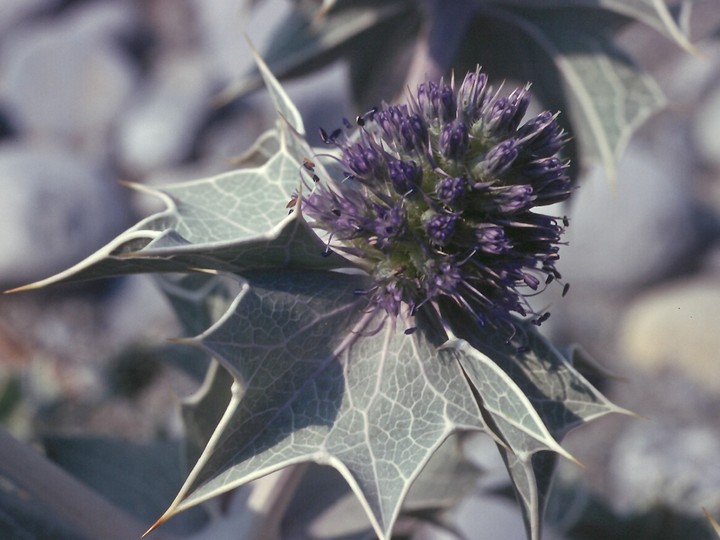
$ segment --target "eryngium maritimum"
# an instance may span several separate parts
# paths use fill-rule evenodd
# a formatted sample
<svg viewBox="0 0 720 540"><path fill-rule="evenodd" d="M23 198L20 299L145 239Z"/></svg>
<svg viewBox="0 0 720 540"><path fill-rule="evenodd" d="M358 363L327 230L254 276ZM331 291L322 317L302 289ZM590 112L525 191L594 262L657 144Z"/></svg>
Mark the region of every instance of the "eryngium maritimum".
<svg viewBox="0 0 720 540"><path fill-rule="evenodd" d="M442 297L453 301L481 324L508 321L512 312L524 316L533 314L524 296L560 275L555 268L563 226L557 218L536 212L534 208L565 200L572 190L566 164L557 157L566 139L553 114L546 111L522 124L530 99L528 86L503 95L487 86L487 78L479 69L467 74L459 88L441 81L420 84L406 105L384 105L358 118L356 129L345 120L346 131L337 130L329 136L321 131L325 142L338 147L346 173L343 178L320 180L303 203L303 210L316 227L329 232L332 246L357 260L375 280L370 301L394 318L405 310L411 314L423 306L436 306Z"/></svg>

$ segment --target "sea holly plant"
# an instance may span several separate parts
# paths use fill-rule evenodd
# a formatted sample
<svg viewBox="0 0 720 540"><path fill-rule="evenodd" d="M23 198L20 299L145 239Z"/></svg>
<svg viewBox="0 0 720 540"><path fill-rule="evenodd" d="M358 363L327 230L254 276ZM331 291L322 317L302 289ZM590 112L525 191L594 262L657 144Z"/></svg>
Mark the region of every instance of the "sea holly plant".
<svg viewBox="0 0 720 540"><path fill-rule="evenodd" d="M536 311L528 299L550 285L568 289L555 265L567 219L544 212L546 206L566 200L573 190L562 149L568 138L553 111L527 117L531 96L528 85L512 90L492 86L479 67L456 79L423 82L399 105L381 104L334 130L322 131L323 147L309 147L301 117L263 61L257 62L278 113L277 127L244 157L261 164L193 182L143 189L163 199L167 209L140 222L91 257L59 275L24 288L135 272L175 273L162 284L190 336L179 341L201 349L215 359L199 397L182 412L190 431L188 455L198 459L174 502L151 530L180 512L270 473L309 462L332 467L346 480L379 538L390 538L414 482L449 436L482 431L495 441L506 464L531 539L540 539L543 512L557 456L573 460L559 444L566 431L610 412L624 412L604 398L537 330L549 313Z"/></svg>

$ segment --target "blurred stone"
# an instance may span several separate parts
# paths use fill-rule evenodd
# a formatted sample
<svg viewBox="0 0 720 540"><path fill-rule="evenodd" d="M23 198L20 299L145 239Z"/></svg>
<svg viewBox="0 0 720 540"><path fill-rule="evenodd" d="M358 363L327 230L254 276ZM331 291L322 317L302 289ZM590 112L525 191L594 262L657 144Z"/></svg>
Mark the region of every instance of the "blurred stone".
<svg viewBox="0 0 720 540"><path fill-rule="evenodd" d="M704 388L711 394L720 392L720 377L718 373L718 352L720 348L720 339L718 311L720 307L720 274L705 278L697 278L654 288L633 302L623 318L619 332L620 347L627 360L642 371L656 373L667 369L671 369L694 381L699 387Z"/></svg>
<svg viewBox="0 0 720 540"><path fill-rule="evenodd" d="M0 3L0 39L5 35L13 28L20 24L29 17L57 4L59 0L3 0Z"/></svg>
<svg viewBox="0 0 720 540"><path fill-rule="evenodd" d="M561 249L561 271L574 287L599 290L618 295L668 276L685 267L698 248L696 241L697 225L693 216L692 186L688 179L692 176L687 158L665 147L676 143L671 140L665 140L651 147L632 142L619 164L617 182L610 182L601 171L596 170L581 182L580 187L571 202L571 224L566 235L569 245Z"/></svg>
<svg viewBox="0 0 720 540"><path fill-rule="evenodd" d="M619 511L626 512L647 510L654 506L664 505L683 513L696 516L701 515L703 506L714 513L720 508L720 468L716 465L720 451L720 437L716 428L649 422L633 422L616 442L611 455L609 470L613 491L612 504Z"/></svg>
<svg viewBox="0 0 720 540"><path fill-rule="evenodd" d="M247 39L248 37L259 52L266 50L279 21L283 19L292 7L288 2L276 0L263 2L253 9L234 0L189 0L196 12L204 60L210 71L214 80L225 86L255 66Z"/></svg>
<svg viewBox="0 0 720 540"><path fill-rule="evenodd" d="M134 175L144 175L158 168L176 164L189 156L198 130L211 104L211 94L206 72L198 56L178 55L173 57L166 57L159 62L147 87L140 94L123 116L117 131L117 156L122 166Z"/></svg>
<svg viewBox="0 0 720 540"><path fill-rule="evenodd" d="M720 43L716 40L708 40L694 44L701 54L688 54L683 52L674 55L658 66L656 78L660 86L667 97L672 109L678 110L680 105L683 110L693 110L712 86L717 84L718 75L720 75Z"/></svg>
<svg viewBox="0 0 720 540"><path fill-rule="evenodd" d="M720 171L720 138L718 135L718 131L720 124L720 80L718 80L711 91L700 104L695 114L693 139L698 153L703 161L709 166ZM718 72L720 72L720 66L718 66Z"/></svg>
<svg viewBox="0 0 720 540"><path fill-rule="evenodd" d="M0 97L17 120L19 129L34 138L63 139L78 147L104 145L103 141L109 127L123 108L134 86L137 76L135 68L113 41L113 37L124 28L129 28L133 21L132 5L123 2L94 4L82 10L76 10L59 21L40 22L13 34L7 39L0 58Z"/></svg>
<svg viewBox="0 0 720 540"><path fill-rule="evenodd" d="M198 23L195 9L192 5L192 0L143 0L141 7L144 13L144 17L151 28L155 37L156 47L162 55L170 50L184 50L197 49L198 33Z"/></svg>
<svg viewBox="0 0 720 540"><path fill-rule="evenodd" d="M3 232L0 236L0 286L5 287L16 286L44 278L77 262L108 241L126 225L128 217L126 199L119 185L99 171L99 167L63 150L54 147L9 144L0 146L0 222Z"/></svg>

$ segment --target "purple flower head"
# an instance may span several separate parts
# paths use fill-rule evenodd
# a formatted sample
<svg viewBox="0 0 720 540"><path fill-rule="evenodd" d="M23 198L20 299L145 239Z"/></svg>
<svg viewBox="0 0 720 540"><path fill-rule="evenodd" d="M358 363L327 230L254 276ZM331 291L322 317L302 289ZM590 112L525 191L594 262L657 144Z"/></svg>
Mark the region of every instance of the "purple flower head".
<svg viewBox="0 0 720 540"><path fill-rule="evenodd" d="M462 203L466 190L467 180L463 177L450 177L441 179L437 183L435 193L439 201L451 207L455 207Z"/></svg>
<svg viewBox="0 0 720 540"><path fill-rule="evenodd" d="M510 138L499 143L488 151L480 165L480 169L487 175L497 177L503 175L511 166L520 153L517 142L514 138Z"/></svg>
<svg viewBox="0 0 720 540"><path fill-rule="evenodd" d="M533 206L534 199L532 186L519 184L521 185L505 186L497 189L495 193L495 200L497 203L499 212L507 214L513 214L527 210Z"/></svg>
<svg viewBox="0 0 720 540"><path fill-rule="evenodd" d="M477 69L464 78L457 90L442 81L422 83L406 105L383 105L360 118L355 133L336 129L325 143L336 146L351 179L320 179L302 201L302 210L315 228L327 231L329 246L352 258L375 282L368 292L370 304L394 318L426 308L440 320L449 301L482 325L512 321L513 315L535 315L524 297L561 276L555 269L564 220L537 212L538 207L566 200L572 191L566 163L557 156L566 140L552 113L547 112L525 121L530 97L528 85L503 96L489 88L486 76Z"/></svg>
<svg viewBox="0 0 720 540"><path fill-rule="evenodd" d="M423 216L423 220L425 232L430 242L439 246L443 246L447 245L454 233L458 222L458 216L450 214L436 214L429 211Z"/></svg>
<svg viewBox="0 0 720 540"><path fill-rule="evenodd" d="M440 136L439 147L442 154L449 159L459 161L463 158L467 151L469 143L469 137L468 130L464 122L460 121L454 121L445 125Z"/></svg>
<svg viewBox="0 0 720 540"><path fill-rule="evenodd" d="M397 193L401 195L406 195L416 190L420 185L422 180L423 170L414 160L406 161L394 159L388 159L388 170L391 183Z"/></svg>
<svg viewBox="0 0 720 540"><path fill-rule="evenodd" d="M441 122L446 122L452 119L455 115L455 97L453 89L441 80L439 84L433 81L418 86L416 97L419 111L430 123L434 123L437 119Z"/></svg>
<svg viewBox="0 0 720 540"><path fill-rule="evenodd" d="M356 143L349 146L343 154L343 159L348 168L357 176L363 178L370 178L377 175L384 165L384 159L380 151L371 145L362 143Z"/></svg>
<svg viewBox="0 0 720 540"><path fill-rule="evenodd" d="M545 111L519 128L517 133L517 137L523 146L526 154L535 158L545 158L553 156L561 149L565 141L564 133L555 120L555 116L548 111Z"/></svg>
<svg viewBox="0 0 720 540"><path fill-rule="evenodd" d="M479 126L486 137L498 139L513 134L517 129L527 111L530 101L529 87L525 87L516 89L506 97L498 97L485 108L481 124Z"/></svg>
<svg viewBox="0 0 720 540"><path fill-rule="evenodd" d="M513 247L505 234L504 230L501 226L493 224L478 224L474 231L476 246L482 252L495 255L507 252Z"/></svg>
<svg viewBox="0 0 720 540"><path fill-rule="evenodd" d="M466 76L457 92L457 104L458 116L463 118L467 122L476 122L482 110L482 106L486 98L486 94L487 76L478 69L474 72L471 72Z"/></svg>
<svg viewBox="0 0 720 540"><path fill-rule="evenodd" d="M395 150L411 153L413 151L420 152L424 149L428 134L426 125L421 116L416 113L410 113L406 105L400 106L389 106L375 114L375 121L382 131L386 142Z"/></svg>
<svg viewBox="0 0 720 540"><path fill-rule="evenodd" d="M405 235L407 227L407 212L401 203L398 203L389 208L383 205L378 204L374 205L374 218L368 227L371 230L375 233L376 243L381 248L398 239Z"/></svg>
<svg viewBox="0 0 720 540"><path fill-rule="evenodd" d="M439 293L447 293L451 294L458 289L463 280L463 276L458 263L450 259L440 261L430 260L425 268L427 277L425 284L425 292L431 295L435 295Z"/></svg>

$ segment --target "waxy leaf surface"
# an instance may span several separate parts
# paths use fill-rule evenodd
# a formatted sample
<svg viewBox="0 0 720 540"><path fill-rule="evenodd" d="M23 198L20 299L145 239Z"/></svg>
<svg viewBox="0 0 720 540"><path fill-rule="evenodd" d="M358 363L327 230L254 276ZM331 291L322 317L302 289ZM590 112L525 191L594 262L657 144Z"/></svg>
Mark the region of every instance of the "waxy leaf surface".
<svg viewBox="0 0 720 540"><path fill-rule="evenodd" d="M505 444L498 447L507 467L520 502L530 538L536 540L540 536L541 522L556 460L558 454L570 457L562 449L558 449L558 443L568 431L582 424L610 413L631 414L606 399L555 349L547 342L531 324L522 324L514 338L494 329L471 327L458 317L454 329L472 347L453 345L464 354L461 358L461 363L483 401L482 406L493 418L489 425ZM508 379L493 373L495 369L501 369Z"/></svg>
<svg viewBox="0 0 720 540"><path fill-rule="evenodd" d="M181 494L162 520L181 510L275 470L308 460L334 466L347 480L368 513L379 537L388 538L403 500L412 483L437 448L453 431L485 429L477 406L453 351L440 349L428 342L422 329L409 336L387 324L378 327L377 316L364 310L365 297L354 292L367 284L360 277L334 272L285 272L274 274L251 275L231 311L197 340L237 378L237 393Z"/></svg>

